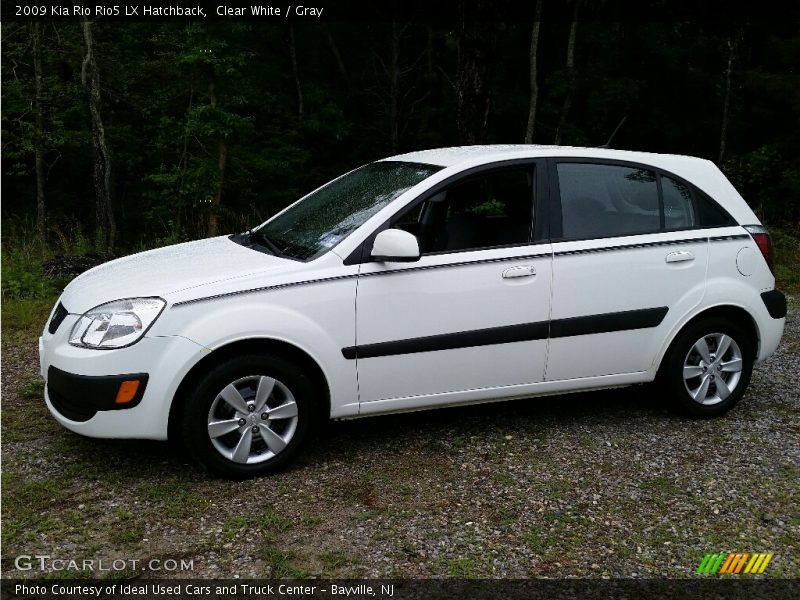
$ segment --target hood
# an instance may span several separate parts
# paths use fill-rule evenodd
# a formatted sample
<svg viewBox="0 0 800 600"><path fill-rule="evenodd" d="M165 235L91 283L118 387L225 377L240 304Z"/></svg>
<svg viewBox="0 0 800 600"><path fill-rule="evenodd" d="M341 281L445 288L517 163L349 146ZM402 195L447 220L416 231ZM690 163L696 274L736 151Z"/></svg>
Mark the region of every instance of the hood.
<svg viewBox="0 0 800 600"><path fill-rule="evenodd" d="M62 296L62 302L69 312L79 314L106 302L125 298L159 296L169 301L169 296L181 291L256 274L278 274L299 269L305 264L253 250L235 243L226 235L152 250L128 256L102 264L80 275L69 283Z"/></svg>

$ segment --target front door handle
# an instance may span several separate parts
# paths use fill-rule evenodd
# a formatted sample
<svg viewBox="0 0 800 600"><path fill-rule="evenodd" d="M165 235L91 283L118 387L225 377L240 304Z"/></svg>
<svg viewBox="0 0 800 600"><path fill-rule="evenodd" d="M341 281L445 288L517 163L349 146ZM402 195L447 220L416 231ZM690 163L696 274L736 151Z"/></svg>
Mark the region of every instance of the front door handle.
<svg viewBox="0 0 800 600"><path fill-rule="evenodd" d="M667 255L665 259L667 263L672 263L690 261L694 260L694 255L692 252L684 251L677 251L671 253Z"/></svg>
<svg viewBox="0 0 800 600"><path fill-rule="evenodd" d="M506 269L502 274L502 277L507 279L510 278L526 277L533 276L536 274L535 268L532 266L517 266Z"/></svg>

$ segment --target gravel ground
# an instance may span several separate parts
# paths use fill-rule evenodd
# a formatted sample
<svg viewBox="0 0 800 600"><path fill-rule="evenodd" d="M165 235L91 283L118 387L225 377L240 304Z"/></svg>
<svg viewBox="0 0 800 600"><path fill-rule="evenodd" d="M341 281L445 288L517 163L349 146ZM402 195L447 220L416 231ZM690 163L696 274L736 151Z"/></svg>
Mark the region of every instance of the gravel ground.
<svg viewBox="0 0 800 600"><path fill-rule="evenodd" d="M751 386L741 405L721 420L695 421L675 417L650 398L646 388L578 394L329 424L293 469L272 478L236 483L212 479L166 443L86 440L59 427L43 408L34 333L3 337L2 372L2 561L5 577L41 577L40 570L16 571L13 557L46 553L56 558L142 561L120 573L83 571L79 576L137 575L150 558L192 561L193 570L146 572L147 577L325 576L332 577L690 577L706 552L774 552L766 576L800 577L800 443L800 318L797 299L792 299L785 337L777 354L755 370Z"/></svg>

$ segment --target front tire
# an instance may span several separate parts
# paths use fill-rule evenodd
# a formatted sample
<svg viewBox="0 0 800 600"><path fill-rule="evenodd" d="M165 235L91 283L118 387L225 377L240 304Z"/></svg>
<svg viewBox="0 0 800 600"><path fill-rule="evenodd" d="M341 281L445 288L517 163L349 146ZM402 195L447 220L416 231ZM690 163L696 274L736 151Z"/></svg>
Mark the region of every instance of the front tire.
<svg viewBox="0 0 800 600"><path fill-rule="evenodd" d="M285 467L295 458L311 432L318 406L314 385L301 369L278 356L266 352L228 359L212 368L206 375L202 376L187 400L182 420L182 438L188 452L212 472L225 478L242 479L271 474Z"/></svg>
<svg viewBox="0 0 800 600"><path fill-rule="evenodd" d="M682 331L674 341L662 366L659 376L663 388L673 406L681 413L698 418L712 418L724 414L734 407L742 398L750 381L754 359L754 343L741 327L725 319L719 318L710 318L691 325Z"/></svg>

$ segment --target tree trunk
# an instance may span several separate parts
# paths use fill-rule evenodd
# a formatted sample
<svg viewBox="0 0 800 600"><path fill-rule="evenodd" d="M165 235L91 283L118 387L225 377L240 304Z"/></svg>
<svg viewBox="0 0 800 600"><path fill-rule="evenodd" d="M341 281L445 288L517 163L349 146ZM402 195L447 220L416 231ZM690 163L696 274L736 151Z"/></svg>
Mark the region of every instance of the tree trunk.
<svg viewBox="0 0 800 600"><path fill-rule="evenodd" d="M571 23L567 47L567 52L566 65L568 76L568 87L559 118L554 141L554 145L560 145L562 140L563 132L571 106L576 88L577 81L574 56L579 11L582 0L575 0L573 19Z"/></svg>
<svg viewBox="0 0 800 600"><path fill-rule="evenodd" d="M457 71L455 81L456 105L456 122L460 144L473 144L485 142L488 136L488 120L491 102L490 85L491 63L494 47L495 21L492 17L492 4L485 2L469 3L472 14L467 18L467 3L461 6L463 12L459 30Z"/></svg>
<svg viewBox="0 0 800 600"><path fill-rule="evenodd" d="M349 76L343 60L331 31L327 23L323 22L322 26L325 32L329 47L334 57L336 64L345 86L349 89L350 85L349 80Z"/></svg>
<svg viewBox="0 0 800 600"><path fill-rule="evenodd" d="M218 217L217 212L218 208L221 204L224 186L226 170L228 149L224 135L218 135L217 142L218 172L219 176L217 190L212 200L212 205L208 214L207 225L207 237L213 237L218 235ZM215 84L213 77L209 86L209 97L212 108L216 108L217 104L217 98Z"/></svg>
<svg viewBox="0 0 800 600"><path fill-rule="evenodd" d="M731 90L732 68L735 55L738 43L738 37L733 40L729 37L727 41L728 51L727 64L725 72L725 89L721 127L719 153L717 161L718 165L722 163L726 149L726 143L729 121L729 110Z"/></svg>
<svg viewBox="0 0 800 600"><path fill-rule="evenodd" d="M188 147L190 131L190 122L194 99L195 91L194 80L190 87L188 106L186 112L186 121L184 127L182 150L178 165L180 172L180 176L178 188L178 200L173 207L173 232L181 232L182 224L182 215L184 208L184 197L185 181L188 168Z"/></svg>
<svg viewBox="0 0 800 600"><path fill-rule="evenodd" d="M42 250L46 249L47 239L47 230L44 186L45 182L44 148L43 99L40 22L35 20L32 24L32 42L34 73L34 105L35 127L34 142L36 189L37 223L37 233Z"/></svg>
<svg viewBox="0 0 800 600"><path fill-rule="evenodd" d="M530 67L530 98L527 124L525 138L525 144L531 144L533 139L535 120L538 98L538 93L537 54L540 29L542 8L543 0L537 0L535 7L535 14L532 29L529 57Z"/></svg>
<svg viewBox="0 0 800 600"><path fill-rule="evenodd" d="M100 111L101 105L99 75L95 60L93 39L90 21L84 17L82 21L83 36L85 41L86 51L82 66L82 83L87 92L91 124L94 164L95 208L97 231L97 241L100 248L109 253L113 252L116 239L116 228L111 199L111 161L105 138L105 133Z"/></svg>
<svg viewBox="0 0 800 600"><path fill-rule="evenodd" d="M290 24L288 28L288 33L289 49L293 76L295 84L298 101L298 118L299 122L302 122L304 118L304 104L302 90L300 82L297 58L296 51L294 31L294 27Z"/></svg>
<svg viewBox="0 0 800 600"><path fill-rule="evenodd" d="M399 126L398 122L399 90L399 50L400 36L397 31L397 23L393 19L392 24L392 32L391 49L389 69L389 117L391 150L393 154L397 152L399 145Z"/></svg>

